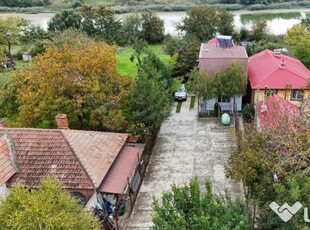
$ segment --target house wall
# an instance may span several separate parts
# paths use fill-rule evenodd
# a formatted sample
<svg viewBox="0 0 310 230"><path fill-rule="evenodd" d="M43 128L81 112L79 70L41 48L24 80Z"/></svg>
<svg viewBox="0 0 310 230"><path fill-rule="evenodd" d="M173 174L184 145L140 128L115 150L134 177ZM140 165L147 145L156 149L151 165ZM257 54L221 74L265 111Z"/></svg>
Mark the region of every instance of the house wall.
<svg viewBox="0 0 310 230"><path fill-rule="evenodd" d="M1 186L0 187L0 198L5 199L6 199L7 194L8 196L9 190L7 188L6 184L5 183Z"/></svg>
<svg viewBox="0 0 310 230"><path fill-rule="evenodd" d="M201 58L199 59L199 63L198 65L199 69L203 69L204 71L210 75L214 76L216 72L220 71L220 70L224 71L231 66L231 65L233 61L237 61L241 66L242 68L242 72L247 73L248 69L248 58L239 59L223 58L211 58L205 59Z"/></svg>
<svg viewBox="0 0 310 230"><path fill-rule="evenodd" d="M282 89L284 90L278 90L277 95L282 98L285 99L293 104L297 106L299 106L301 105L301 101L295 100L291 100L291 91L293 90L288 90ZM257 100L257 90L252 90L251 97L251 103L255 104ZM261 89L259 93L259 97L258 101L260 101L264 99L264 89ZM310 90L305 90L304 92L304 96L306 97L310 96Z"/></svg>
<svg viewBox="0 0 310 230"><path fill-rule="evenodd" d="M201 113L205 113L214 112L214 104L218 102L218 99L216 98L212 98L214 99L206 100L208 101L204 100L201 101L200 110ZM219 103L221 107L222 111L227 112L232 112L233 110L233 97L232 99L231 97L230 102L226 103ZM238 96L240 97L236 97L237 111L239 111L239 113L242 109L242 96Z"/></svg>

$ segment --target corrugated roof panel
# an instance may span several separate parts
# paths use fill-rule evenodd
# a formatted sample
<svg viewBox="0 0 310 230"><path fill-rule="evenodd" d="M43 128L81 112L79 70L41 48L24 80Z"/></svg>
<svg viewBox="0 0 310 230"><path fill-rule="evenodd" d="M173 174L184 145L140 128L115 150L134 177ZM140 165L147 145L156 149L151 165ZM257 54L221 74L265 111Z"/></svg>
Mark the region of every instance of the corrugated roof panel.
<svg viewBox="0 0 310 230"><path fill-rule="evenodd" d="M119 153L112 166L108 172L101 186L100 187L99 191L108 193L123 194L124 190L128 183L127 178L130 178L138 163L138 155L140 159L143 151L143 149L133 147L125 146L120 153Z"/></svg>

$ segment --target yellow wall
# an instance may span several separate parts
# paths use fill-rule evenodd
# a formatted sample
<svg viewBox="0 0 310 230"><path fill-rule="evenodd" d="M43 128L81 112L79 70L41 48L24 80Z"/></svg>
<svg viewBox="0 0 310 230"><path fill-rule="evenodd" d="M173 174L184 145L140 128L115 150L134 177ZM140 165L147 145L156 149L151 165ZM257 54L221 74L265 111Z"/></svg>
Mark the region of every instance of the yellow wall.
<svg viewBox="0 0 310 230"><path fill-rule="evenodd" d="M300 106L300 101L292 100L291 99L291 90L278 90L277 94L278 96L287 100L293 104ZM253 90L252 88L251 98L251 102L254 103L256 103L257 95L257 90ZM264 92L265 92L264 90L260 90L259 95L259 101L263 100ZM310 90L308 89L309 90L304 90L304 96L306 97L310 96Z"/></svg>

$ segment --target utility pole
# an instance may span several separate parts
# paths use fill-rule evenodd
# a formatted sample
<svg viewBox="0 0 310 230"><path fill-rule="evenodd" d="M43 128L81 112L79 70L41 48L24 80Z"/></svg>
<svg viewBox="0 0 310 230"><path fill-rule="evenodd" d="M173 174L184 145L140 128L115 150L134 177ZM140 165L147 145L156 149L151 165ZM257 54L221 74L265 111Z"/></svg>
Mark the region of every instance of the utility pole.
<svg viewBox="0 0 310 230"><path fill-rule="evenodd" d="M254 124L254 130L257 130L257 125L258 113L257 115L258 111L258 107L259 95L259 91L260 89L258 85L257 87L257 93L256 100L255 109Z"/></svg>

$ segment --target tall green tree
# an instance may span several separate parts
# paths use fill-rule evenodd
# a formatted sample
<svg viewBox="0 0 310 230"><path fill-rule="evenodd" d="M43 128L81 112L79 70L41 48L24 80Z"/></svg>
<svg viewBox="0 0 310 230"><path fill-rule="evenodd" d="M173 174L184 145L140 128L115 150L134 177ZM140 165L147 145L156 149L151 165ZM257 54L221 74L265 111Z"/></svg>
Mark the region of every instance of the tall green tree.
<svg viewBox="0 0 310 230"><path fill-rule="evenodd" d="M181 75L185 76L187 74L194 68L198 66L198 57L199 53L200 45L198 41L194 36L192 39L188 38L180 48L177 54L176 71L175 71L177 75Z"/></svg>
<svg viewBox="0 0 310 230"><path fill-rule="evenodd" d="M267 35L266 28L267 30L267 22L264 20L258 19L252 26L251 37L253 41L260 41L266 39Z"/></svg>
<svg viewBox="0 0 310 230"><path fill-rule="evenodd" d="M71 196L61 187L63 185L55 179L49 178L45 178L39 188L30 190L22 185L16 185L11 188L9 194L6 198L6 200L0 199L0 228L4 230L15 229L60 229L67 230L71 229L92 230L100 230L99 225L96 218L95 218L83 210L83 206L79 204L77 199Z"/></svg>
<svg viewBox="0 0 310 230"><path fill-rule="evenodd" d="M152 11L146 11L148 12L144 12L141 14L142 18L142 31L141 29L142 38L146 40L149 44L153 44L160 43L164 40L164 22Z"/></svg>
<svg viewBox="0 0 310 230"><path fill-rule="evenodd" d="M236 97L241 96L244 94L245 90L247 73L242 73L241 65L236 62L233 62L231 66L224 72L220 72L216 73L216 78L221 82L219 87L218 96L222 96L225 98L233 98L233 108L235 120L235 126L238 131L239 127L239 121L237 113Z"/></svg>
<svg viewBox="0 0 310 230"><path fill-rule="evenodd" d="M165 37L164 43L165 47L165 53L169 54L171 57L177 53L181 47L183 43L182 39L178 37L174 37L169 34Z"/></svg>
<svg viewBox="0 0 310 230"><path fill-rule="evenodd" d="M79 29L81 28L82 18L79 14L74 11L65 11L67 10L60 12L55 15L48 24L48 30L51 31L56 32L60 32L68 29L69 28Z"/></svg>
<svg viewBox="0 0 310 230"><path fill-rule="evenodd" d="M129 105L131 112L131 119L133 123L142 123L146 127L153 131L160 126L163 121L170 115L170 110L171 100L170 95L168 90L163 90L160 84L154 80L150 80L146 73L140 72L136 81L136 85L134 85L131 94ZM159 77L158 75L154 77Z"/></svg>
<svg viewBox="0 0 310 230"><path fill-rule="evenodd" d="M19 18L18 17L10 16L6 18L4 18L0 17L0 42L2 46L7 48L7 52L8 56L12 61L13 59L11 53L11 49L12 45L17 44L20 42L20 24L21 22Z"/></svg>
<svg viewBox="0 0 310 230"><path fill-rule="evenodd" d="M181 24L177 25L177 29L181 31L187 33L184 35L194 37L200 42L206 42L214 37L217 31L218 20L217 11L215 7L195 7L193 8L187 12L187 16L183 19Z"/></svg>
<svg viewBox="0 0 310 230"><path fill-rule="evenodd" d="M174 82L169 68L163 64L157 56L149 51L145 51L144 56L138 66L138 76L136 80L136 85L134 85L131 94L129 102L129 108L131 112L131 122L134 124L142 124L146 127L153 131L160 126L163 121L170 115L171 103L171 88Z"/></svg>
<svg viewBox="0 0 310 230"><path fill-rule="evenodd" d="M221 8L217 10L218 20L217 28L217 32L221 34L222 35L233 35L234 33L234 18L233 14L228 11L224 8Z"/></svg>
<svg viewBox="0 0 310 230"><path fill-rule="evenodd" d="M132 14L130 15L125 17L122 22L122 31L124 39L126 39L126 42L123 43L126 43L131 44L135 42L135 40L141 36L142 22L142 18L137 14Z"/></svg>
<svg viewBox="0 0 310 230"><path fill-rule="evenodd" d="M90 36L95 38L99 40L103 40L109 44L119 41L121 34L121 30L122 26L120 20L117 19L115 15L115 11L103 5L95 6L83 5L81 9L81 14L83 18L82 23L82 29Z"/></svg>
<svg viewBox="0 0 310 230"><path fill-rule="evenodd" d="M224 35L233 35L233 15L224 9L220 9L218 10L213 6L209 7L194 7L187 12L187 17L183 18L182 23L177 24L177 29L181 31L181 32L185 32L185 36L190 38L194 37L200 42L206 42L211 39L215 37L216 33L218 32Z"/></svg>
<svg viewBox="0 0 310 230"><path fill-rule="evenodd" d="M198 182L197 178L190 181L189 185L177 186L174 184L171 186L172 190L171 192L164 192L160 201L154 198L153 199L153 208L155 212L152 219L154 226L152 229L178 229L182 230L193 229L221 229L225 230L232 229L252 229L251 215L246 205L241 202L237 199L234 202L229 195L222 197L217 197L212 194L212 187L210 182L206 182L206 193L202 194Z"/></svg>
<svg viewBox="0 0 310 230"><path fill-rule="evenodd" d="M308 68L310 68L310 61L309 57L310 49L310 32L309 28L305 22L302 23L297 25L295 25L290 29L287 31L287 35L285 37L285 41L291 45L293 46L293 53L296 57L298 59Z"/></svg>

